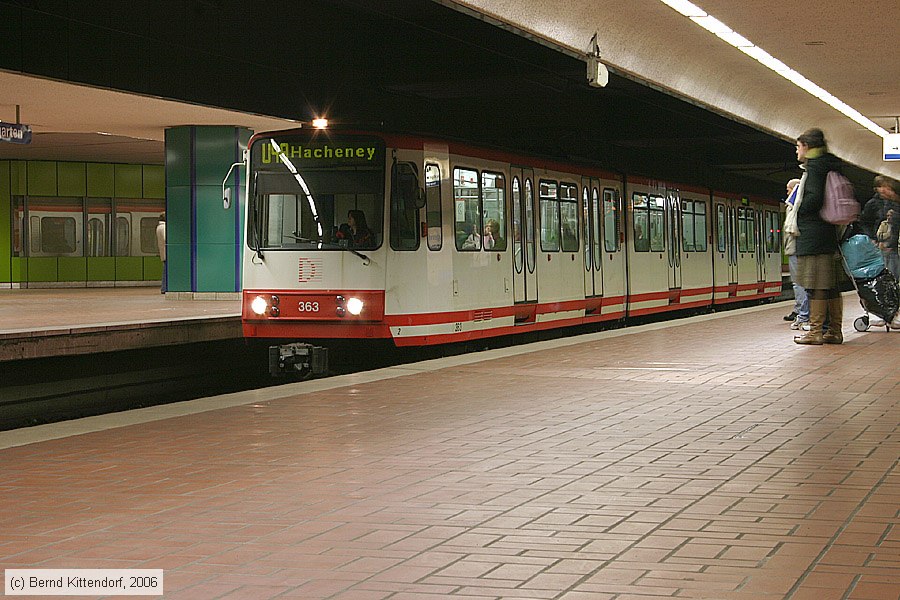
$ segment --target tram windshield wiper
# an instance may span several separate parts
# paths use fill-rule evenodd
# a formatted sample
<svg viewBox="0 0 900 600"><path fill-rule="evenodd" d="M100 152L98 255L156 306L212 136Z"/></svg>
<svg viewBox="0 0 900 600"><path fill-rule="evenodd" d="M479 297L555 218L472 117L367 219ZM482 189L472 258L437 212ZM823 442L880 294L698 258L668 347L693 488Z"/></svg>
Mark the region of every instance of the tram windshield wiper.
<svg viewBox="0 0 900 600"><path fill-rule="evenodd" d="M368 256L361 253L354 249L348 248L347 247L347 251L359 257L364 261L364 265L368 265L370 261L369 257Z"/></svg>

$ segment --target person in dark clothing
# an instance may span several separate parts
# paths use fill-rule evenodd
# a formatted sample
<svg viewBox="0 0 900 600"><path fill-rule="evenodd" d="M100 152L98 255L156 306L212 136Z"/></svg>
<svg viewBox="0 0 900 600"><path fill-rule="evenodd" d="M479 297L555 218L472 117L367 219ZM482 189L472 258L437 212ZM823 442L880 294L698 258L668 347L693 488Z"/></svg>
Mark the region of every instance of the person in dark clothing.
<svg viewBox="0 0 900 600"><path fill-rule="evenodd" d="M829 171L841 171L842 161L829 152L822 129L812 128L797 137L796 151L798 160L805 163L806 171L795 206L797 213L797 226L796 253L798 257L797 282L808 291L810 310L810 330L794 338L795 343L807 345L841 344L843 340L841 329L842 317L842 301L838 288L844 276L839 253L837 226L823 220L819 214L824 202L826 179ZM829 324L826 332L822 329L826 319Z"/></svg>
<svg viewBox="0 0 900 600"><path fill-rule="evenodd" d="M367 224L365 213L361 210L352 209L348 211L348 224L351 231L350 248L370 248L373 244L373 235Z"/></svg>
<svg viewBox="0 0 900 600"><path fill-rule="evenodd" d="M896 277L900 277L900 255L898 255L898 233L900 233L900 182L889 177L883 176L876 176L874 182L875 194L865 205L861 213L859 220L866 234L877 242L883 254L886 266ZM883 240L879 240L877 234L879 228L886 219L891 233ZM888 211L893 211L893 215L889 220Z"/></svg>

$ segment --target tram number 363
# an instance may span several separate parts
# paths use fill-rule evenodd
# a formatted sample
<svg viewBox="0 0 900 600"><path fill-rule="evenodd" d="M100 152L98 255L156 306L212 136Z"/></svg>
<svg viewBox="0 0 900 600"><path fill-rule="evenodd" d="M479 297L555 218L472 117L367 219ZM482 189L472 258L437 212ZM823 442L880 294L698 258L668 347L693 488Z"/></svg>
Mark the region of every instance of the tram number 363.
<svg viewBox="0 0 900 600"><path fill-rule="evenodd" d="M298 302L298 310L301 312L319 312L319 302Z"/></svg>

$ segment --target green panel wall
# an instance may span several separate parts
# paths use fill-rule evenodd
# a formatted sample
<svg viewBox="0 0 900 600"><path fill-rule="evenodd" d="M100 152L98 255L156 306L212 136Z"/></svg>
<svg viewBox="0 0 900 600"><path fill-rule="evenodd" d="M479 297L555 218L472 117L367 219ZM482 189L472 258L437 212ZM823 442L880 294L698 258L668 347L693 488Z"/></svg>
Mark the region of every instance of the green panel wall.
<svg viewBox="0 0 900 600"><path fill-rule="evenodd" d="M9 283L11 280L11 226L12 214L10 188L10 165L9 161L0 161L0 258L0 283Z"/></svg>
<svg viewBox="0 0 900 600"><path fill-rule="evenodd" d="M89 197L102 198L110 198L114 196L115 188L114 165L110 164L88 163L86 167L87 181L87 194Z"/></svg>
<svg viewBox="0 0 900 600"><path fill-rule="evenodd" d="M151 198L158 200L165 197L165 171L162 165L127 165L98 163L0 160L0 284L60 282L69 283L105 281L157 281L161 275L161 263L157 257L44 257L18 258L12 256L12 214L11 197L19 195L76 197L81 198Z"/></svg>
<svg viewBox="0 0 900 600"><path fill-rule="evenodd" d="M25 258L28 281L37 282L54 282L58 280L57 271L57 258L48 257Z"/></svg>
<svg viewBox="0 0 900 600"><path fill-rule="evenodd" d="M11 277L11 282L18 283L23 282L27 280L27 274L28 264L27 259L16 257L12 257L10 261Z"/></svg>
<svg viewBox="0 0 900 600"><path fill-rule="evenodd" d="M58 194L57 187L57 171L55 162L35 161L29 161L27 165L27 194L33 196L55 196Z"/></svg>
<svg viewBox="0 0 900 600"><path fill-rule="evenodd" d="M161 279L162 273L162 263L159 257L143 257L143 279L149 281L157 281Z"/></svg>
<svg viewBox="0 0 900 600"><path fill-rule="evenodd" d="M142 257L116 257L115 261L116 281L139 281L143 280L143 262Z"/></svg>
<svg viewBox="0 0 900 600"><path fill-rule="evenodd" d="M85 163L73 163L57 162L58 196L78 196L83 197L87 195L86 176Z"/></svg>
<svg viewBox="0 0 900 600"><path fill-rule="evenodd" d="M86 281L116 281L116 259L113 257L92 257L87 263L87 268Z"/></svg>
<svg viewBox="0 0 900 600"><path fill-rule="evenodd" d="M141 165L131 165L115 164L115 196L121 198L141 198L143 191L143 174Z"/></svg>
<svg viewBox="0 0 900 600"><path fill-rule="evenodd" d="M57 280L69 282L78 281L87 281L87 263L88 259L84 257L59 257L57 260L58 271Z"/></svg>
<svg viewBox="0 0 900 600"><path fill-rule="evenodd" d="M143 165L143 198L156 198L163 199L166 197L165 174L165 169L163 166L151 165Z"/></svg>
<svg viewBox="0 0 900 600"><path fill-rule="evenodd" d="M27 175L26 162L22 161L10 161L10 193L13 195L25 195L27 188Z"/></svg>

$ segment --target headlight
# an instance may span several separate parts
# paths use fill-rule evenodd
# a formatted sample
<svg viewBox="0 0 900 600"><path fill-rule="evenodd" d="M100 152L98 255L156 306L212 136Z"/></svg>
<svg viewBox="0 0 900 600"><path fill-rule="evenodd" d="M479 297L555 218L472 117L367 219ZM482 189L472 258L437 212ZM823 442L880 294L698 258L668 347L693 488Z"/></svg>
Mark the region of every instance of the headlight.
<svg viewBox="0 0 900 600"><path fill-rule="evenodd" d="M257 296L252 300L250 307L253 312L258 315L262 316L267 312L268 304L265 298L261 296Z"/></svg>
<svg viewBox="0 0 900 600"><path fill-rule="evenodd" d="M361 313L364 305L363 301L358 298L352 297L347 300L346 305L347 311L351 313L352 315L357 316Z"/></svg>

